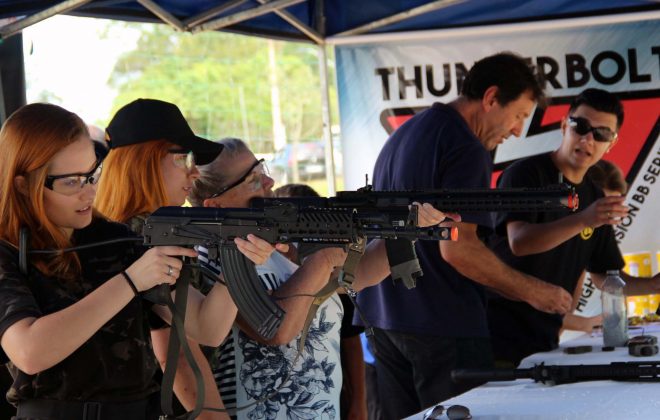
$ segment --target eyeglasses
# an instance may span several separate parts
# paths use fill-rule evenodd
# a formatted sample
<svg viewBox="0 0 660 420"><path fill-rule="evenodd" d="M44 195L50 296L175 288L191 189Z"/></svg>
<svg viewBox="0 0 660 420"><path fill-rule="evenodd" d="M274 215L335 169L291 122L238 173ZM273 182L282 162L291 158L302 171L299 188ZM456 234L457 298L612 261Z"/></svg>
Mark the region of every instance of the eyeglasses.
<svg viewBox="0 0 660 420"><path fill-rule="evenodd" d="M617 138L617 133L612 131L609 127L592 127L587 119L580 117L574 117L570 116L568 119L569 121L569 125L579 136L586 136L590 131L593 135L594 140L601 142L611 142Z"/></svg>
<svg viewBox="0 0 660 420"><path fill-rule="evenodd" d="M472 419L472 415L467 407L460 405L453 405L448 408L446 413L448 418L451 420L465 420ZM439 404L429 409L424 413L423 420L437 420L441 418L445 410L444 405Z"/></svg>
<svg viewBox="0 0 660 420"><path fill-rule="evenodd" d="M255 192L263 187L262 180L264 175L269 176L269 171L263 159L259 159L253 163L253 164L243 176L229 185L223 188L218 192L212 195L210 198L215 198L231 189L236 187L245 182L250 192Z"/></svg>
<svg viewBox="0 0 660 420"><path fill-rule="evenodd" d="M172 149L167 152L173 155L173 161L175 165L180 168L184 169L189 172L193 171L195 167L195 160L193 152L179 149Z"/></svg>
<svg viewBox="0 0 660 420"><path fill-rule="evenodd" d="M87 173L76 173L57 175L47 175L44 186L53 191L65 195L74 195L80 192L86 184L96 185L100 178L102 171L102 162L97 160L92 170Z"/></svg>

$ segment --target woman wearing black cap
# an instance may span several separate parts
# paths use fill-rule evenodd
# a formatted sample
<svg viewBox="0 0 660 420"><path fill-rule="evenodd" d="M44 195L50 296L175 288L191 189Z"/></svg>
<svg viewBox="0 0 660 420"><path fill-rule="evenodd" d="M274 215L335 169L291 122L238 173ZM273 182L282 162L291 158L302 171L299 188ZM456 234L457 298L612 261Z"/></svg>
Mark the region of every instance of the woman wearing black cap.
<svg viewBox="0 0 660 420"><path fill-rule="evenodd" d="M153 378L157 363L149 342L149 326L146 320L152 305L138 297L138 293L158 285L175 283L182 265L179 256L196 257L196 251L179 247L154 247L146 252L135 240L71 252L29 253L22 250L36 251L53 250L136 236L125 226L105 220L92 207L102 170L86 126L78 116L58 106L47 104L31 104L21 108L9 117L0 132L0 255L0 363L6 363L14 380L6 398L18 407L16 419L64 420L77 419L93 420L106 419L139 420L154 419L149 408L150 396L159 389ZM193 301L191 310L198 316L190 317L186 333L204 342L218 344L223 338L211 321L220 315Z"/></svg>
<svg viewBox="0 0 660 420"><path fill-rule="evenodd" d="M195 163L206 164L214 160L223 149L220 144L195 136L179 109L174 104L152 99L139 99L121 108L115 115L106 130L106 138L111 149L104 162L105 179L100 183L95 204L97 209L112 220L128 224L137 233L141 233L145 218L158 208L164 206L182 206L191 189L193 181L200 176ZM237 310L226 288L217 282L208 295L224 308L224 313L216 319L216 328L223 336L227 334L234 320ZM221 407L221 401L211 370L197 343L189 340L189 345L202 372L205 382L205 407ZM186 410L194 409L196 393L188 391L195 388L195 379L190 370L177 371L175 392ZM170 332L169 328L152 329L153 346L157 357L164 369L167 356L167 347ZM265 251L249 242L240 240L239 248L259 255ZM204 411L199 418L210 419L224 418L221 414ZM267 259L267 255L258 258Z"/></svg>

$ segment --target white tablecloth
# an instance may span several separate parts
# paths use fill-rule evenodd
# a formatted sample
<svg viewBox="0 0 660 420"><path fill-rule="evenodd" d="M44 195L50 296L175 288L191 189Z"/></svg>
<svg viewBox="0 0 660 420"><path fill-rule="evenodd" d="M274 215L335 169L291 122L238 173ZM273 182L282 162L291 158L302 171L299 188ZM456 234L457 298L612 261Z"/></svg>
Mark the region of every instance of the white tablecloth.
<svg viewBox="0 0 660 420"><path fill-rule="evenodd" d="M549 420L564 419L587 419L591 420L610 419L660 419L660 383L621 382L611 381L593 381L551 386L538 383L526 379L506 382L491 382L442 403L446 408L455 404L463 405L469 408L474 419L490 420L501 419ZM523 360L520 367L526 368L542 362L548 365L605 364L620 361L660 361L660 354L649 357L637 357L629 356L626 348L618 348L612 352L602 352L602 336L584 335L574 340L568 341L555 351L535 354ZM592 345L593 351L588 353L573 355L563 353L564 347L579 345ZM660 336L660 325L645 326L644 333ZM631 337L642 333L641 329L631 329L630 333ZM424 411L407 419L423 419Z"/></svg>

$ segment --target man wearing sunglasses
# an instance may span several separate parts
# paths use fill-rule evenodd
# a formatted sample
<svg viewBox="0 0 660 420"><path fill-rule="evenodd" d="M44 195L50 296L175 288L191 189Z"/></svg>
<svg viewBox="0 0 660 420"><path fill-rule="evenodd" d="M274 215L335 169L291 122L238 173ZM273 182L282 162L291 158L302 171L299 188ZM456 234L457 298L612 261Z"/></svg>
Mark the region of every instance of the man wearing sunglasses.
<svg viewBox="0 0 660 420"><path fill-rule="evenodd" d="M597 286L601 287L606 270L623 268L624 263L614 236L613 226L619 224L628 211L622 196L606 196L586 175L589 168L597 163L619 140L618 135L624 116L622 104L614 95L599 89L587 89L574 98L566 117L561 122L562 142L557 150L518 161L505 170L498 181L498 187L542 187L557 183L560 178L576 188L580 202L578 212L500 213L497 218L497 235L492 245L495 252L505 261L517 269L563 288L572 294L582 273L586 269ZM525 357L533 353L552 350L558 346L558 337L563 315L543 313L523 302L509 300L497 295L489 301L488 314L495 359L500 362L515 366ZM628 295L655 293L660 289L660 278L657 274L652 280L634 278L622 273L622 277L627 284L625 291Z"/></svg>

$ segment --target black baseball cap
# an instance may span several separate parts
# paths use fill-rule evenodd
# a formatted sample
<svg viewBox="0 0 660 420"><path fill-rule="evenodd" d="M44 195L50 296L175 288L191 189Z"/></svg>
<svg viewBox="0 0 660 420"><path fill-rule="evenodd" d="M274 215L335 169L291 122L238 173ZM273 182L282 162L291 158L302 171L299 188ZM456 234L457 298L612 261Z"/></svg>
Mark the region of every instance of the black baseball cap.
<svg viewBox="0 0 660 420"><path fill-rule="evenodd" d="M221 144L213 142L195 135L177 106L171 103L154 99L137 99L118 110L106 129L106 140L111 149L144 142L163 139L180 146L184 150L193 152L197 164L202 165L210 163L219 155L223 148Z"/></svg>

